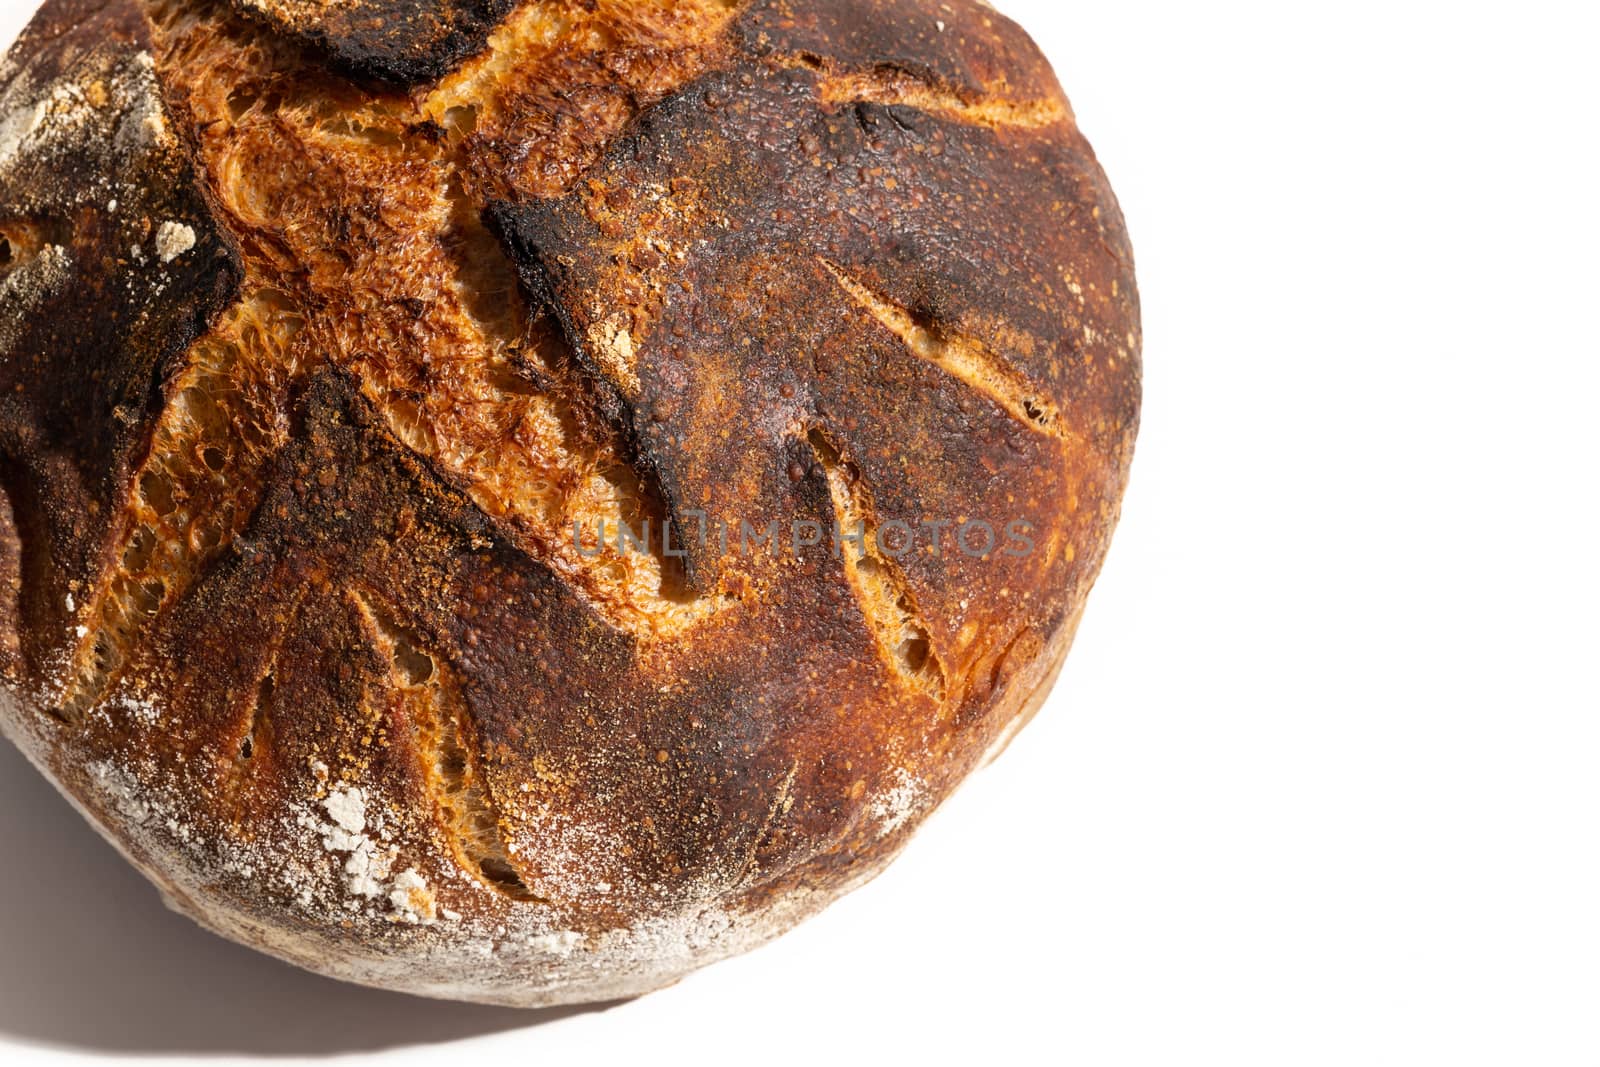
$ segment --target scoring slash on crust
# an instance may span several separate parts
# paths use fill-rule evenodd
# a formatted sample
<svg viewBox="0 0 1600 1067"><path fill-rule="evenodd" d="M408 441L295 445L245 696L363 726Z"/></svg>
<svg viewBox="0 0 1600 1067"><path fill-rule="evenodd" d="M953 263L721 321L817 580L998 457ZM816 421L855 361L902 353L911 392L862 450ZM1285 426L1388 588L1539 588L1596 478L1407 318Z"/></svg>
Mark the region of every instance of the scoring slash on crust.
<svg viewBox="0 0 1600 1067"><path fill-rule="evenodd" d="M1072 435L1061 427L1058 406L980 341L958 335L949 335L876 294L826 259L821 261L843 290L884 326L904 341L908 349L919 357L943 369L1006 410L1021 423L1041 433L1064 438Z"/></svg>
<svg viewBox="0 0 1600 1067"><path fill-rule="evenodd" d="M168 605L184 595L208 562L225 552L254 511L261 492L257 471L289 436L285 391L300 369L294 342L305 320L276 291L258 290L231 309L211 332L188 351L183 368L172 379L147 452L134 477L124 519L126 532L116 548L116 562L85 606L86 633L77 653L58 709L71 722L104 697L148 625Z"/></svg>
<svg viewBox="0 0 1600 1067"><path fill-rule="evenodd" d="M841 547L845 568L873 631L895 670L913 685L942 699L945 679L942 668L932 646L931 634L919 619L914 596L903 571L883 547L883 532L876 520L869 489L863 482L858 469L843 459L823 428L813 427L806 438L825 474L836 517L836 527L851 540Z"/></svg>
<svg viewBox="0 0 1600 1067"><path fill-rule="evenodd" d="M410 728L422 772L437 807L441 827L462 866L508 897L520 901L538 900L519 875L501 830L500 819L480 766L480 747L453 667L429 654L384 611L370 593L350 593L377 646L392 665L391 694Z"/></svg>

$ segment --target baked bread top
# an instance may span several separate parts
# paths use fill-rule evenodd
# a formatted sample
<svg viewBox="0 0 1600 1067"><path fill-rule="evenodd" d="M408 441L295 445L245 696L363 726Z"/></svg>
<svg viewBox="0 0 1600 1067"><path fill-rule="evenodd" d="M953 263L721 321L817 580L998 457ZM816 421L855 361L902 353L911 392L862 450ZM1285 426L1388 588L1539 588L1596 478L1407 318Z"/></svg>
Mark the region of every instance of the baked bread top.
<svg viewBox="0 0 1600 1067"><path fill-rule="evenodd" d="M1 723L177 905L221 932L328 974L419 992L530 1005L637 993L774 934L883 867L926 813L1022 723L1059 665L1114 526L1137 426L1140 340L1133 263L1118 207L1047 64L1020 28L973 0L537 0L353 0L340 6L288 0L49 0L0 72L0 621Z"/></svg>

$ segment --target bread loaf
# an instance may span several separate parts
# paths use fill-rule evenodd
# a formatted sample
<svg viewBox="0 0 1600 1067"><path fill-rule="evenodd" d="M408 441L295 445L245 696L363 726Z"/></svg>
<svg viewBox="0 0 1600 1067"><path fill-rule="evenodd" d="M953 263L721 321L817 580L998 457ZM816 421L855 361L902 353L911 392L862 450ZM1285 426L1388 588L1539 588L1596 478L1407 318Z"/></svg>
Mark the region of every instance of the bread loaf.
<svg viewBox="0 0 1600 1067"><path fill-rule="evenodd" d="M529 1006L633 996L775 936L883 869L927 814L1028 719L1059 669L1117 517L1138 419L1140 338L1132 257L1117 204L1046 62L1022 30L977 0L47 0L0 73L0 725L175 906L218 933L324 974L412 993Z"/></svg>

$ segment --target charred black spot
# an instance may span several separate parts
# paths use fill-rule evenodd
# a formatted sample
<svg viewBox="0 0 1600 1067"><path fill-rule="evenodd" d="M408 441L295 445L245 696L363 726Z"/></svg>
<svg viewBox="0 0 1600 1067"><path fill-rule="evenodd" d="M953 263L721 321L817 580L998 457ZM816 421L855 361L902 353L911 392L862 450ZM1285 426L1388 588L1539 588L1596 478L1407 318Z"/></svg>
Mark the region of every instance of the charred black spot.
<svg viewBox="0 0 1600 1067"><path fill-rule="evenodd" d="M514 0L362 0L327 7L315 15L298 15L278 8L269 0L230 0L235 9L320 53L348 77L388 88L405 90L440 79L466 59L483 50L492 31L515 6Z"/></svg>

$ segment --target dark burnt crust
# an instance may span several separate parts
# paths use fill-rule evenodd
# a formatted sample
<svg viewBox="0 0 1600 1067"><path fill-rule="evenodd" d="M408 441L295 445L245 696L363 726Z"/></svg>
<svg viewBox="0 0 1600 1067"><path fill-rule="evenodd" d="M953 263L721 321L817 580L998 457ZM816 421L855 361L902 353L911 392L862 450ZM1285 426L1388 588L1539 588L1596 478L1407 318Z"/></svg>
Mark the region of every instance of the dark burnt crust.
<svg viewBox="0 0 1600 1067"><path fill-rule="evenodd" d="M83 134L41 150L24 141L0 174L0 232L8 232L14 254L7 273L21 277L54 247L64 249L71 268L39 300L10 300L15 332L0 370L0 477L9 496L28 580L22 586L19 660L6 658L6 673L36 672L62 651L68 593L82 593L109 562L101 558L134 462L148 440L151 424L163 406L162 385L168 369L237 297L242 270L237 250L218 224L187 144L170 130L171 121L146 66L150 37L142 14L130 4L53 0L41 9L17 48L31 50L27 67L12 74L12 88L46 87L63 79L88 95ZM156 244L164 222L187 226L193 245L165 262Z"/></svg>
<svg viewBox="0 0 1600 1067"><path fill-rule="evenodd" d="M111 708L59 730L54 771L154 871L167 863L107 805L85 768L139 762L150 782L181 783L185 806L216 835L183 851L211 899L256 925L400 959L432 942L369 913L308 919L281 884L228 872L229 849L290 847L285 811L315 818L334 781L366 789L393 845L432 887L438 905L490 924L524 921L593 937L713 906L752 915L796 892L833 893L878 869L999 740L1065 648L1114 527L1139 414L1138 309L1131 254L1117 203L1043 61L1020 30L981 4L904 0L878 5L754 2L708 50L711 70L646 109L561 196L537 195L494 155L461 150L469 194L516 269L531 319L557 323L585 394L573 422L580 434L614 433L681 532L701 513L726 521L903 524L968 518L1032 524L1035 552L977 559L953 549L908 555L867 584L826 545L754 555L691 540L684 601L709 608L690 628L663 636L609 615L504 517L487 511L462 478L397 437L370 380L327 359L294 382L287 440L251 478L257 504L242 530L149 623L118 672L161 700L159 727ZM88 207L71 217L74 264L106 261L36 319L0 372L0 603L22 591L0 647L13 683L36 690L67 629L61 602L105 573L132 467L162 406L165 370L239 293L241 264L181 138L124 176L141 216L185 219L197 243L166 270L167 288L123 297L106 282L129 234L102 228ZM523 848L510 862L513 883L460 874L461 843L439 816L439 753L384 641L426 658L445 700L459 706L483 815ZM460 57L415 53L319 21L280 24L349 72L398 86L435 78ZM104 179L105 161L82 157L65 183L36 168L0 189L0 201L54 219L53 187L67 201ZM116 0L59 40L129 51L150 47L138 8ZM425 21L445 9L395 0L341 11L401 10ZM56 0L40 18L45 25L93 5ZM55 54L32 33L36 77ZM917 662L899 649L897 626L917 635ZM449 134L429 126L423 139L444 158ZM90 389L61 367L91 367ZM884 806L913 782L903 811ZM529 365L534 390L554 377Z"/></svg>
<svg viewBox="0 0 1600 1067"><path fill-rule="evenodd" d="M816 65L838 65L857 70L903 71L941 83L973 98L1009 85L1036 92L1053 90L1056 83L1048 62L1022 28L983 3L944 4L918 0L880 0L871 4L853 0L756 0L746 6L736 23L736 33L746 53L765 59L800 59Z"/></svg>
<svg viewBox="0 0 1600 1067"><path fill-rule="evenodd" d="M552 308L680 524L696 511L730 519L795 519L786 478L772 478L773 450L796 447L802 467L815 468L805 431L824 427L873 493L878 520L919 526L925 518L971 515L1001 526L1018 518L1043 531L1068 522L1058 509L1071 496L1094 508L1118 496L1138 384L1124 372L1096 367L1091 348L1125 348L1135 283L1117 209L1092 154L1074 129L998 132L898 105L822 103L814 71L756 64L704 78L649 112L568 197L525 205L497 204L489 211L535 302ZM863 283L932 332L975 337L997 352L1013 348L1008 331L1053 341L1013 367L1061 409L1061 427L1081 449L1021 421L944 370L922 361L840 288L835 269ZM961 599L985 600L1006 586L1057 591L1068 574L1029 573L1034 561L974 560L954 551L907 560L913 586L944 603L930 615L941 647L955 644ZM619 314L626 320L636 386L596 353ZM738 561L690 546L700 589ZM1078 528L1077 554L1093 560L1105 530L1093 523ZM1107 294L1080 309L1067 292L1069 283ZM1040 192L1074 190L1070 203Z"/></svg>
<svg viewBox="0 0 1600 1067"><path fill-rule="evenodd" d="M234 9L324 56L333 68L356 80L402 91L437 80L483 49L489 36L515 6L515 0L355 0L327 5L313 0L227 0Z"/></svg>

